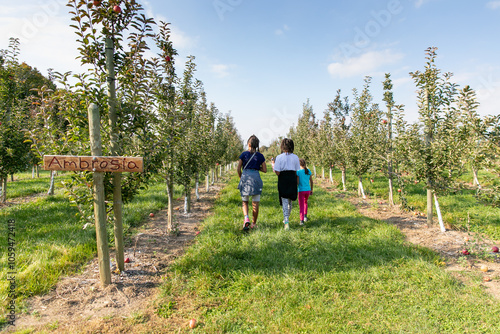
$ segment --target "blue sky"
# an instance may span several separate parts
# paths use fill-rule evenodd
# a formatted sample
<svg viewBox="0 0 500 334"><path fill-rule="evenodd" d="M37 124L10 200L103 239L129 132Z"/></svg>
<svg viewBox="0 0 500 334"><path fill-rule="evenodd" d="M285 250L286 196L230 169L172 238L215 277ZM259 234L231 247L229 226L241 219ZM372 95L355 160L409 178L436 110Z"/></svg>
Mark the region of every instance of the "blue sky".
<svg viewBox="0 0 500 334"><path fill-rule="evenodd" d="M481 114L498 114L500 91L500 1L430 0L337 1L255 0L140 0L149 16L171 23L174 46L181 54L177 62L181 68L186 56L195 55L197 65L197 78L203 82L209 101L214 102L221 112L231 112L243 140L255 133L264 145L280 135L285 135L301 113L303 104L309 99L318 118L322 118L328 103L334 99L337 89L341 89L343 95L351 96L353 88L362 89L364 76L372 76L372 91L375 102L381 103L383 74L389 71L392 75L396 103L406 105L407 120L413 122L418 118L415 97L415 87L408 73L423 69L425 62L424 50L430 46L438 47L437 66L445 72L453 72L455 82L462 86L469 85L478 92ZM21 59L46 74L47 67L58 71L80 71L79 63L75 60L77 47L64 0L25 0L18 2L0 0L0 48L7 48L9 37L19 37L21 41Z"/></svg>

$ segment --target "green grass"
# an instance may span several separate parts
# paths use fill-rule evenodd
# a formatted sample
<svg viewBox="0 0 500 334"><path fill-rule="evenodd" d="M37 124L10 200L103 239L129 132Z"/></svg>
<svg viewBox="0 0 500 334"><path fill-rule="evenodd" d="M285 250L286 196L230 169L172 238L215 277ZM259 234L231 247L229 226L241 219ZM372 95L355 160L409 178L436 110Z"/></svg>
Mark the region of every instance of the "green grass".
<svg viewBox="0 0 500 334"><path fill-rule="evenodd" d="M59 188L55 196L49 197L45 196L28 203L3 208L0 212L0 230L2 249L7 249L7 222L10 218L15 221L15 238L17 293L17 306L22 308L23 300L27 297L46 292L52 287L62 275L67 275L77 271L89 260L96 256L95 228L82 229L83 224L77 221L76 215L77 211L61 193ZM160 180L138 194L133 201L124 205L123 213L124 221L124 230L130 232L129 228L143 222L150 212L154 212L165 207L167 202L166 189L164 182ZM8 263L7 252L2 252L0 259L0 302L3 312L6 300ZM110 245L114 244L111 225L108 231ZM181 195L180 189L176 189L176 197Z"/></svg>
<svg viewBox="0 0 500 334"><path fill-rule="evenodd" d="M494 299L482 290L479 277L472 277L471 285L464 285L453 278L438 265L442 260L430 250L406 244L402 234L393 226L359 215L351 204L337 199L318 186L310 200L309 221L304 228L298 225L298 206L293 209L290 231L284 231L274 175L266 174L264 178L264 185L258 229L247 234L241 231L242 216L236 176L222 192L216 203L214 214L202 223L202 232L183 257L178 260L168 274L162 287L163 294L158 305L158 310L170 309L166 317L196 318L201 323L193 333L493 333L500 332L500 324L497 320L500 308Z"/></svg>
<svg viewBox="0 0 500 334"><path fill-rule="evenodd" d="M40 193L47 193L50 185L50 176L45 173L41 174L39 178L31 179L31 172L27 178L27 173L21 173L15 175L15 181L10 183L10 176L7 185L7 199L9 199L28 196ZM55 179L56 183L68 178L69 176L66 174L60 174Z"/></svg>
<svg viewBox="0 0 500 334"><path fill-rule="evenodd" d="M500 240L500 208L491 207L479 202L476 198L474 189L464 188L452 193L439 197L439 202L444 222L450 226L462 230L470 229L471 231L484 233L490 238L496 240ZM365 191L370 197L388 199L388 181L386 177L380 173L373 173L363 178L363 183ZM423 182L416 184L411 181L405 184L406 197L409 205L419 212L426 212L426 190ZM357 192L357 180L355 176L348 171L347 176L347 190L351 193ZM484 171L479 172L479 179L482 184L487 187L492 181L493 174ZM467 173L460 177L461 182L472 183L472 173ZM399 186L395 182L395 202L400 204L400 197L396 191ZM334 176L335 182L340 182L341 178L339 170L335 170ZM372 178L374 182L369 182Z"/></svg>

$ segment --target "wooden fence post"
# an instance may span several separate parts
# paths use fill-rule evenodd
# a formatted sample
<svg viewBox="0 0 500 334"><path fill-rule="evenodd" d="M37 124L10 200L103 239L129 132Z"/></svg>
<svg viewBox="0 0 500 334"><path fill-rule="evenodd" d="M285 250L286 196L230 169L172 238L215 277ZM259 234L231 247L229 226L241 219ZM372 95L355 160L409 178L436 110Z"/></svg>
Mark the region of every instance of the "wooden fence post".
<svg viewBox="0 0 500 334"><path fill-rule="evenodd" d="M101 283L105 286L111 283L110 262L106 224L107 226L104 187L104 172L93 172L94 211L96 232L99 270ZM91 104L88 110L89 128L90 132L91 154L94 156L102 156L102 148L100 132L100 118L98 106L95 104Z"/></svg>

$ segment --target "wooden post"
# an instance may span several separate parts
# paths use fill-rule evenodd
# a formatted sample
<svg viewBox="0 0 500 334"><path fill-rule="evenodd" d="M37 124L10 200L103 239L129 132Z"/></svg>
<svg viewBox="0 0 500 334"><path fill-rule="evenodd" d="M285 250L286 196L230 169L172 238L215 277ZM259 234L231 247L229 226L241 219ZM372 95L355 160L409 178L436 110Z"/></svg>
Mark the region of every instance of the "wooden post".
<svg viewBox="0 0 500 334"><path fill-rule="evenodd" d="M114 43L112 38L106 37L105 44L106 65L108 80L108 89L109 121L110 129L111 133L110 138L110 151L111 155L119 155L119 139L118 135L119 131L117 127L116 96L114 58ZM122 207L122 200L121 183L122 173L113 173L113 202L114 224L114 230L116 258L117 267L120 271L124 271L124 255L123 232Z"/></svg>
<svg viewBox="0 0 500 334"><path fill-rule="evenodd" d="M110 264L106 224L106 213L104 187L104 172L93 172L94 209L95 222L96 232L99 269L101 283L105 286L111 283L111 279ZM97 105L91 104L88 110L89 126L90 134L91 152L93 156L102 156L102 148L100 132L100 117Z"/></svg>

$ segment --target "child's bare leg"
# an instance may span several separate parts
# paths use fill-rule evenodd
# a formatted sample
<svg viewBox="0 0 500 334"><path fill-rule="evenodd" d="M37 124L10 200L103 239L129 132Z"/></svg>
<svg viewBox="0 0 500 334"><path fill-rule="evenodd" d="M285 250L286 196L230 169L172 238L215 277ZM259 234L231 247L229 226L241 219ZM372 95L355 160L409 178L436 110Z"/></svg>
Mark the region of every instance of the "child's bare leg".
<svg viewBox="0 0 500 334"><path fill-rule="evenodd" d="M251 226L249 227L254 228L256 226L257 218L258 220L259 208L259 202L252 202L252 208L253 218L253 222Z"/></svg>

